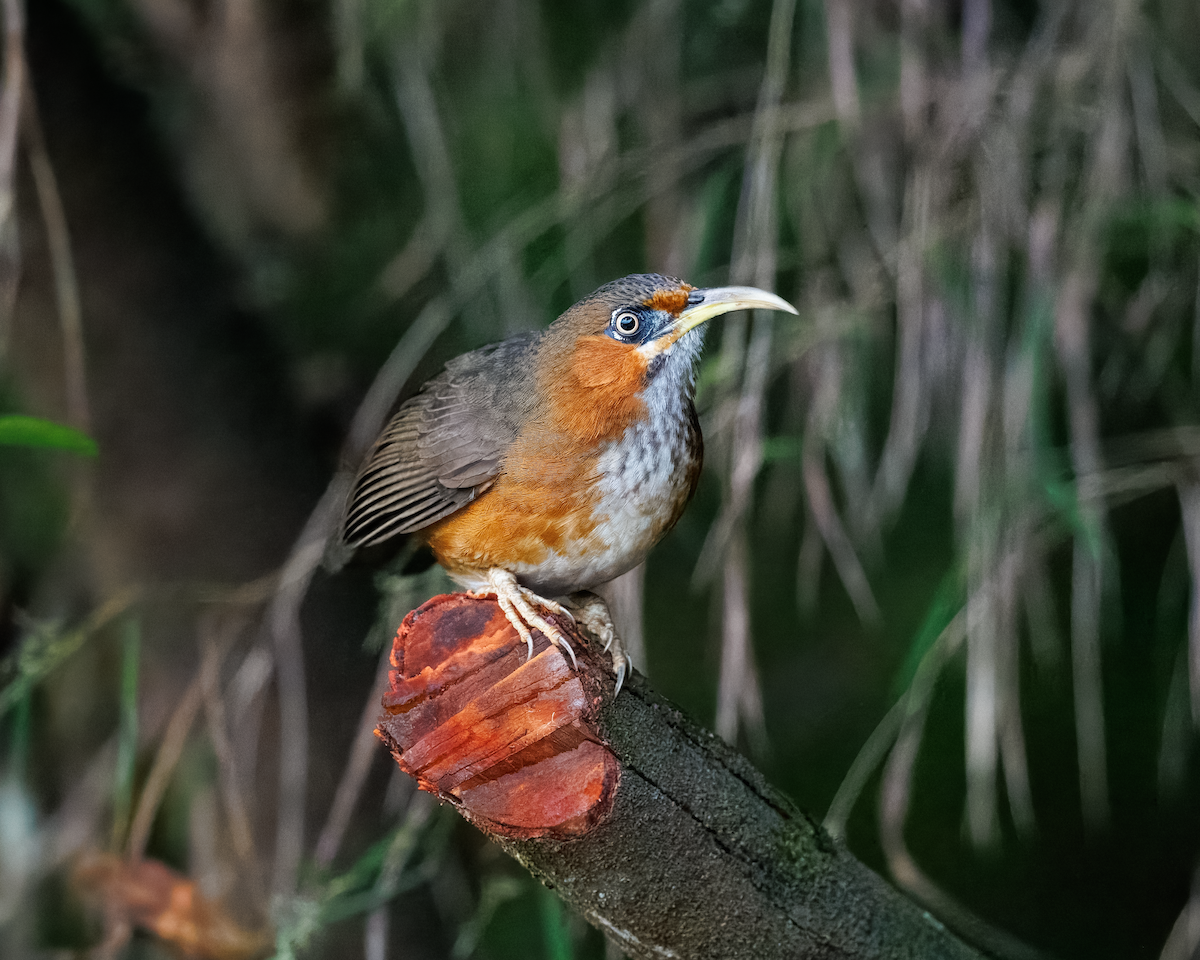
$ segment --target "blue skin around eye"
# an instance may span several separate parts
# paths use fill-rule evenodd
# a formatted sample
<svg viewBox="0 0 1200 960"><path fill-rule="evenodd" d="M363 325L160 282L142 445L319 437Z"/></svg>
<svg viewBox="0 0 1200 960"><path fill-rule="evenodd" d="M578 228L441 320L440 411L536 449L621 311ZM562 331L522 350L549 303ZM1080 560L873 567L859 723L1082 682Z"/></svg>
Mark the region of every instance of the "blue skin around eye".
<svg viewBox="0 0 1200 960"><path fill-rule="evenodd" d="M621 309L614 314L606 330L607 335L621 342L641 345L654 339L663 328L663 316L661 311L656 311L628 309ZM640 319L640 325L636 333L631 337L625 336L620 333L617 325L619 318L628 313L632 313Z"/></svg>

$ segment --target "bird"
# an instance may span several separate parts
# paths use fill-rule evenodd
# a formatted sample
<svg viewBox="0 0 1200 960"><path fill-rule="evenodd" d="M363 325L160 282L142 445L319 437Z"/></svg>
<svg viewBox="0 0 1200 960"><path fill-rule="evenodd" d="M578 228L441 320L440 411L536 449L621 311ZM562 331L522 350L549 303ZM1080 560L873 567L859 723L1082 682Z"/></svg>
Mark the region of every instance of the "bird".
<svg viewBox="0 0 1200 960"><path fill-rule="evenodd" d="M590 592L635 567L678 521L698 484L703 457L703 440L693 397L706 320L743 308L798 312L780 296L749 286L698 288L673 277L641 273L606 283L572 306L544 330L522 333L454 358L396 411L366 456L348 495L339 537L343 556L408 535L427 545L454 582L476 595L492 594L532 656L534 629L575 661L574 650L546 613L581 622L610 649L618 694L630 664L603 599Z"/></svg>

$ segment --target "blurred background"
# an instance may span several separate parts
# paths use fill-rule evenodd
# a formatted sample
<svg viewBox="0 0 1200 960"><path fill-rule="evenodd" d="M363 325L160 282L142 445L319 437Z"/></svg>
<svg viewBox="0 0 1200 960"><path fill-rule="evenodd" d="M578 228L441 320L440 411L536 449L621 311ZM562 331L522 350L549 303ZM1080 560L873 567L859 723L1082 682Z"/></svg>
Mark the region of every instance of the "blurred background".
<svg viewBox="0 0 1200 960"><path fill-rule="evenodd" d="M405 611L448 586L438 572L320 570L346 478L392 407L456 353L547 322L603 281L641 270L769 288L795 303L802 316L731 316L710 329L698 396L708 455L698 496L676 530L621 587L621 619L654 686L741 749L857 855L952 926L1004 957L1190 959L1200 943L1200 60L1194 0L494 0L36 0L4 0L4 70L0 106L0 416L34 415L94 437L99 453L36 433L0 444L0 954L6 957L350 957L617 958L599 936L472 830L399 777L371 736L383 648ZM191 934L170 931L169 890L207 897ZM129 866L144 854L170 869L154 874Z"/></svg>

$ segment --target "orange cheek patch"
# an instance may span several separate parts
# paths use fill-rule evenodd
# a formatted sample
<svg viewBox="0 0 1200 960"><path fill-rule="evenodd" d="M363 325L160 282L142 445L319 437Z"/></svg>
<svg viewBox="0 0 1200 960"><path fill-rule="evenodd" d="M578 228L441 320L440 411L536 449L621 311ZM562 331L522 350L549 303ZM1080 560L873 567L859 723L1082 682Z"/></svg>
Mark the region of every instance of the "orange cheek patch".
<svg viewBox="0 0 1200 960"><path fill-rule="evenodd" d="M577 341L564 371L560 365L548 378L547 389L550 415L557 427L575 441L591 446L620 437L631 423L644 414L645 407L641 395L645 380L647 361L634 346L620 343L606 336L585 336Z"/></svg>
<svg viewBox="0 0 1200 960"><path fill-rule="evenodd" d="M645 364L641 359L635 347L602 335L579 337L573 352L569 380L575 381L565 386L570 390L580 387L591 389L605 389L633 394L640 391L645 373Z"/></svg>
<svg viewBox="0 0 1200 960"><path fill-rule="evenodd" d="M526 647L494 601L456 594L435 597L405 619L394 642L389 687L376 733L388 745L398 765L416 778L421 788L457 805L465 816L489 830L518 838L576 836L589 831L609 815L619 782L619 762L600 738L595 725L603 693L600 662L589 665L590 647L581 640L574 644L582 667L577 673L561 653L535 631L534 657L526 661Z"/></svg>

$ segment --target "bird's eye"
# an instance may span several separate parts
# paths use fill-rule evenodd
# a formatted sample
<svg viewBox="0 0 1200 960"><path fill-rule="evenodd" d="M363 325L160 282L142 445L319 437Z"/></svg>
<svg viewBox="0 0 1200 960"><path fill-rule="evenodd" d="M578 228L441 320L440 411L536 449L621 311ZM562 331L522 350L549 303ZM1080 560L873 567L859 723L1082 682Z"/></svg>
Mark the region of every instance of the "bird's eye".
<svg viewBox="0 0 1200 960"><path fill-rule="evenodd" d="M614 327L617 333L626 338L636 335L641 325L640 318L635 314L631 312L622 312L614 319Z"/></svg>

